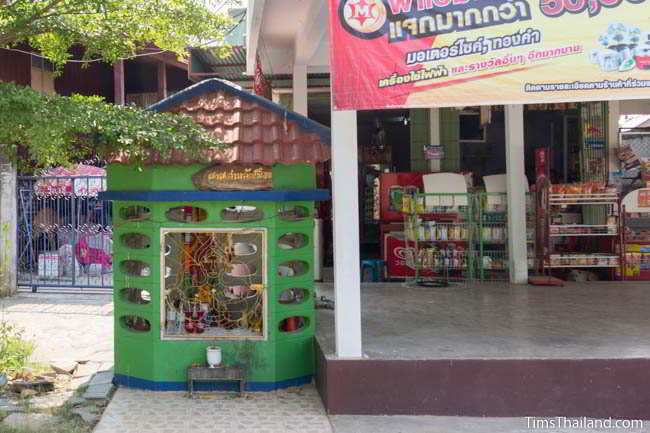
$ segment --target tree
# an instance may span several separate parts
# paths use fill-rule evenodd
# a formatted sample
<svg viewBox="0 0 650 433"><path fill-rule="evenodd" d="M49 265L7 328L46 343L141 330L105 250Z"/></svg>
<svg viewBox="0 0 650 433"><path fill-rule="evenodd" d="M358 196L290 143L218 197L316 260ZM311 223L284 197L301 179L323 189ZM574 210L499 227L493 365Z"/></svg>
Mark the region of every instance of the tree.
<svg viewBox="0 0 650 433"><path fill-rule="evenodd" d="M68 97L57 95L43 94L26 87L0 82L0 144L0 154L17 166L20 171L30 172L42 167L65 165L91 157L107 161L117 154L127 155L136 164L143 164L153 152L164 157L178 151L183 152L189 158L197 158L205 148L223 148L223 143L210 135L202 126L195 124L189 116L149 111L133 106L118 106L106 103L100 97L75 95Z"/></svg>
<svg viewBox="0 0 650 433"><path fill-rule="evenodd" d="M121 107L107 104L97 97L42 95L30 89L0 82L0 297L16 290L15 249L16 204L15 199L15 167L28 172L43 167L68 164L88 156L107 160L116 152L128 153L135 164L142 163L152 152L166 155L178 149L191 156L206 148L221 147L220 143L187 117L156 113L131 107ZM152 44L159 49L171 51L184 58L188 46L213 46L218 55L225 56L230 52L224 43L224 37L233 24L224 13L227 5L234 0L0 0L0 49L26 45L39 52L53 63L59 72L67 61L71 59L70 49L77 44L84 47L83 61L100 60L112 63L118 59L131 57Z"/></svg>
<svg viewBox="0 0 650 433"><path fill-rule="evenodd" d="M224 13L227 5L238 1L231 0L219 1L211 0L0 0L0 48L25 43L38 50L58 67L64 64L70 57L69 49L75 45L85 46L84 60L99 58L111 63L120 58L127 58L135 55L139 47L152 43L162 50L169 50L183 57L188 46L202 46L208 44L222 47L217 49L221 55L227 55L228 50L224 45L224 36L233 23Z"/></svg>

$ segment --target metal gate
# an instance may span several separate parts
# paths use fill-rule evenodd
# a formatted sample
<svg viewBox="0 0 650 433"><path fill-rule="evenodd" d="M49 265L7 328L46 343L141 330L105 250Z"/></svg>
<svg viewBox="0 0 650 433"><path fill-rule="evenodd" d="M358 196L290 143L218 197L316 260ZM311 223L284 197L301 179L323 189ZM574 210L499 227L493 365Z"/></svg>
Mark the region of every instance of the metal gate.
<svg viewBox="0 0 650 433"><path fill-rule="evenodd" d="M107 179L103 176L72 177L58 176L54 177L18 177L17 188L18 214L17 279L19 288L29 287L33 291L40 289L62 291L105 292L110 294L113 285L112 260L112 219L110 202L101 201L96 197L99 191L105 190Z"/></svg>

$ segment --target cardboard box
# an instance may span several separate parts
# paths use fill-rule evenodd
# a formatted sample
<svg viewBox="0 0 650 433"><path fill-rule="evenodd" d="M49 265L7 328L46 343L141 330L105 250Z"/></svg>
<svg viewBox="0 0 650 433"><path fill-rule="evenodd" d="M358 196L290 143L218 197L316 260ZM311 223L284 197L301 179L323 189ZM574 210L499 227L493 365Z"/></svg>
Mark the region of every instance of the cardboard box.
<svg viewBox="0 0 650 433"><path fill-rule="evenodd" d="M58 252L49 252L45 253L38 254L38 277L48 279L54 279L59 277L59 272L60 258Z"/></svg>

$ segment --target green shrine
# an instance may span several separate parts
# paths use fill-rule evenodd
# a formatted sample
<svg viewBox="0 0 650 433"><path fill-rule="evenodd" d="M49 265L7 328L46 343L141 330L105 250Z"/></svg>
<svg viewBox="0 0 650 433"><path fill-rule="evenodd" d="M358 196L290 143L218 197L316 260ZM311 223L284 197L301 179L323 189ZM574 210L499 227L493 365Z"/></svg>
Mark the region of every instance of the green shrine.
<svg viewBox="0 0 650 433"><path fill-rule="evenodd" d="M316 189L315 165L329 158L330 132L326 127L224 81L214 79L201 82L152 106L152 110L185 113L232 147L222 152L206 152L197 160L188 161L182 153L167 156L153 155L143 169L138 171L126 156L118 156L107 166L108 187L102 198L113 202L114 233L115 379L118 385L157 390L186 390L188 367L206 364L206 348L215 346L221 349L221 364L243 371L246 390L265 391L310 382L314 371L313 219L315 201L330 199L328 191ZM219 385L232 388L234 384Z"/></svg>

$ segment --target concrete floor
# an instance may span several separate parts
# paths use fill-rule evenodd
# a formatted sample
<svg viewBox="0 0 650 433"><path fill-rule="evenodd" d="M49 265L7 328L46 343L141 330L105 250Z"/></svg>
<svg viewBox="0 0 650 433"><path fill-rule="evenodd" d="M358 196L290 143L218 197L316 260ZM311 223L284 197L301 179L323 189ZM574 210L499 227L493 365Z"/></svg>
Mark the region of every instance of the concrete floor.
<svg viewBox="0 0 650 433"><path fill-rule="evenodd" d="M344 416L329 416L335 433L524 433L528 432L549 433L585 433L610 432L615 433L648 431L631 423L629 428L600 428L606 420L600 420L601 424L591 424L599 426L595 428L588 427L593 420L583 420L575 418L567 419L542 418L538 419L514 418L484 418L429 416L361 416L348 415ZM579 422L583 422L583 427L573 428L567 426L573 425L580 426ZM557 427L543 428L549 426L552 420ZM650 421L646 421L641 425L645 426L650 425Z"/></svg>
<svg viewBox="0 0 650 433"><path fill-rule="evenodd" d="M650 310L650 284L642 282L591 282L587 283L569 283L563 287L548 287L504 284L458 284L443 288L412 287L404 283L364 283L361 290L362 304L363 350L370 359L472 359L625 358L650 358L650 322L647 318ZM334 312L330 310L317 310L316 336L326 354L334 354ZM333 287L331 283L319 283L316 292L334 300Z"/></svg>

